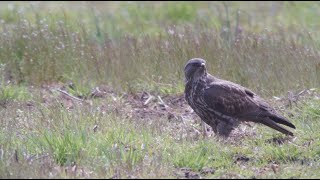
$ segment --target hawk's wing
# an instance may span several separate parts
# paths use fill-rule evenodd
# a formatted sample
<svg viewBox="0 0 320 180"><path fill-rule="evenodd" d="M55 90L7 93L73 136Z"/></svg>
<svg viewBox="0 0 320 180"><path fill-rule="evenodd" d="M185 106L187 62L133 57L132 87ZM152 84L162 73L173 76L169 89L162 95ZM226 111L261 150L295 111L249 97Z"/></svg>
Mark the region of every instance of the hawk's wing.
<svg viewBox="0 0 320 180"><path fill-rule="evenodd" d="M247 91L243 88L235 85L232 83L228 83L217 81L210 84L208 88L205 89L204 94L204 100L209 107L222 114L233 117L237 117L248 112L256 111L260 108L253 100L255 95L252 91ZM268 108L263 106L262 106L262 108Z"/></svg>
<svg viewBox="0 0 320 180"><path fill-rule="evenodd" d="M287 134L293 134L275 123L283 124L290 127L295 128L295 126L282 116L278 114L261 98L251 91L237 84L227 81L220 80L210 83L209 87L204 90L204 100L206 104L218 114L234 118L238 118L240 120L259 122Z"/></svg>

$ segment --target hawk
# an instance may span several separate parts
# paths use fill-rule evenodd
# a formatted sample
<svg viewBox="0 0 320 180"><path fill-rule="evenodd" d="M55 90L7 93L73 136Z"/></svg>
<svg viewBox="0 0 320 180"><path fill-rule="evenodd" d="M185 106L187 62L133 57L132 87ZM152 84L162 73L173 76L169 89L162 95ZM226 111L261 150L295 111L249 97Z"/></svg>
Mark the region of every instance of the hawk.
<svg viewBox="0 0 320 180"><path fill-rule="evenodd" d="M284 117L277 113L266 101L250 90L238 84L225 80L220 79L209 74L206 69L206 61L200 58L193 58L188 61L184 68L185 78L185 99L194 111L206 124L210 125L215 133L220 136L228 137L234 128L244 121L250 121L263 124L284 134L293 136L293 133L278 124L285 125L295 129L295 126Z"/></svg>

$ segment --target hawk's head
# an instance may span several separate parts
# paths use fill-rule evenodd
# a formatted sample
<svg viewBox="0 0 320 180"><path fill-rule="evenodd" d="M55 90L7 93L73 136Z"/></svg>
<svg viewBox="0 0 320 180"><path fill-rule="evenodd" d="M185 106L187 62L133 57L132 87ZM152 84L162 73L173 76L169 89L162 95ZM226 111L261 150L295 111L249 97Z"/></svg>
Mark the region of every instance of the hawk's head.
<svg viewBox="0 0 320 180"><path fill-rule="evenodd" d="M200 58L192 58L194 59L190 59L185 66L184 70L185 76L185 81L187 82L191 80L197 80L204 76L206 73L206 69L205 65L206 61Z"/></svg>

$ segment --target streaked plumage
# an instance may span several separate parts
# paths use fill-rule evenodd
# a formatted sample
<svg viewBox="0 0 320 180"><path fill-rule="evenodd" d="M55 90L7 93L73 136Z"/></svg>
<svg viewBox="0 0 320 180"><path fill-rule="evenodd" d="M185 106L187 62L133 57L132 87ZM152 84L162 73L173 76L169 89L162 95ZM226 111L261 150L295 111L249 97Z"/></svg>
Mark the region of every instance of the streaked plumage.
<svg viewBox="0 0 320 180"><path fill-rule="evenodd" d="M205 65L205 60L198 58L193 59L189 60L184 69L186 81L185 88L185 97L188 103L199 117L207 124L211 126L216 134L227 137L233 129L243 121L250 121L263 124L288 135L292 135L294 134L278 124L282 124L292 128L296 127L284 117L280 115L266 102L260 97L250 90L235 83L217 78L207 73Z"/></svg>

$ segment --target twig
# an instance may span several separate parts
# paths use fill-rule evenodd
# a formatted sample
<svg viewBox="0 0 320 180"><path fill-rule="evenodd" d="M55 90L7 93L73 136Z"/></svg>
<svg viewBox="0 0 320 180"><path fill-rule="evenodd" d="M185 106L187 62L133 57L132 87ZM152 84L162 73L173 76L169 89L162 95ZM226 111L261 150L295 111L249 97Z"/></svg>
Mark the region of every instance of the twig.
<svg viewBox="0 0 320 180"><path fill-rule="evenodd" d="M4 153L3 149L0 148L0 160L4 159L3 158Z"/></svg>
<svg viewBox="0 0 320 180"><path fill-rule="evenodd" d="M16 162L18 163L19 161L18 151L16 149L14 152L14 157Z"/></svg>
<svg viewBox="0 0 320 180"><path fill-rule="evenodd" d="M151 95L150 95L148 99L144 102L144 105L146 105L155 97Z"/></svg>
<svg viewBox="0 0 320 180"><path fill-rule="evenodd" d="M290 91L288 91L288 97L289 107L292 108L292 104L294 101L293 97L294 99L294 97L293 93Z"/></svg>
<svg viewBox="0 0 320 180"><path fill-rule="evenodd" d="M190 124L193 130L199 135L202 133L195 127L194 126L193 124Z"/></svg>
<svg viewBox="0 0 320 180"><path fill-rule="evenodd" d="M298 97L305 93L306 92L308 91L305 89L303 90L296 95Z"/></svg>
<svg viewBox="0 0 320 180"><path fill-rule="evenodd" d="M241 10L237 9L236 20L235 35L233 36L235 36L234 40L236 41L239 37L238 36L240 32L240 26L239 28L240 24L239 26L240 21L239 23L240 19L239 21L240 17L240 11Z"/></svg>
<svg viewBox="0 0 320 180"><path fill-rule="evenodd" d="M84 100L76 97L72 95L67 92L60 89L55 89L58 91L76 100L83 102Z"/></svg>
<svg viewBox="0 0 320 180"><path fill-rule="evenodd" d="M34 159L34 160L38 160L44 158L49 157L49 154L45 154L45 155L40 156Z"/></svg>
<svg viewBox="0 0 320 180"><path fill-rule="evenodd" d="M165 106L165 108L168 108L169 106L165 104L161 97L159 96L157 96L160 101L161 104Z"/></svg>

